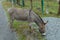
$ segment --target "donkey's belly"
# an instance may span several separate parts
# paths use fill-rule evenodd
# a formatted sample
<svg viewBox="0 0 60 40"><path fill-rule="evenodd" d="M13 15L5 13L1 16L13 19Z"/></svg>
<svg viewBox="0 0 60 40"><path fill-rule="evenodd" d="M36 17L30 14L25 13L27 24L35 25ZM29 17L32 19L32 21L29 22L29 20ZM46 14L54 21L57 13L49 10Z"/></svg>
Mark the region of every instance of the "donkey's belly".
<svg viewBox="0 0 60 40"><path fill-rule="evenodd" d="M28 17L26 16L21 16L23 15L19 16L15 16L16 21L17 20L26 21L28 20Z"/></svg>

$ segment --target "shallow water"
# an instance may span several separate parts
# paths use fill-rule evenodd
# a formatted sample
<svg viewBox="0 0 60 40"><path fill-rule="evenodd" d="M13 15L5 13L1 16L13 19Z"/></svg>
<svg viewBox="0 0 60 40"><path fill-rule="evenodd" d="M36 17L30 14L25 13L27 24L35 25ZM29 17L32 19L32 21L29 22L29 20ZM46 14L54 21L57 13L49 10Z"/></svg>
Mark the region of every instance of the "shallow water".
<svg viewBox="0 0 60 40"><path fill-rule="evenodd" d="M17 32L12 32L10 28L9 29L9 25L8 21L7 16L1 4L0 5L0 40L17 40L16 33Z"/></svg>
<svg viewBox="0 0 60 40"><path fill-rule="evenodd" d="M48 20L48 23L46 25L46 39L49 40L60 40L60 18L48 17L42 19L46 21Z"/></svg>

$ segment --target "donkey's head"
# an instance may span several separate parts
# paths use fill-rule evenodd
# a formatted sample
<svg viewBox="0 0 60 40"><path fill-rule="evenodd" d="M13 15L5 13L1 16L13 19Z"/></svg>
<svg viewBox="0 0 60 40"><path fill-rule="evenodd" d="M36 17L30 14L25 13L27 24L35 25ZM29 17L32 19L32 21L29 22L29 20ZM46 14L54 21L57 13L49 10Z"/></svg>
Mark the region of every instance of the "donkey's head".
<svg viewBox="0 0 60 40"><path fill-rule="evenodd" d="M46 35L45 30L45 25L49 22L47 21L46 23L42 23L40 24L39 31L42 35L43 36L44 36Z"/></svg>

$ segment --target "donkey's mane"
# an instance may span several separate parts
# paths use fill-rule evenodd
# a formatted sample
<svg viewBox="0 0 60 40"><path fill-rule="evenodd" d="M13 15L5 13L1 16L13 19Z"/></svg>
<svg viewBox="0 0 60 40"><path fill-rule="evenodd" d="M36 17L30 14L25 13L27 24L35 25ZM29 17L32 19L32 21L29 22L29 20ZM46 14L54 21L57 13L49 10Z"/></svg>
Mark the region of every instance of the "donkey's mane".
<svg viewBox="0 0 60 40"><path fill-rule="evenodd" d="M40 21L42 22L40 23L44 23L44 22L40 16L36 13L35 14L36 18Z"/></svg>
<svg viewBox="0 0 60 40"><path fill-rule="evenodd" d="M37 14L39 18L42 22L43 23L44 23L43 19L36 13L36 16Z"/></svg>

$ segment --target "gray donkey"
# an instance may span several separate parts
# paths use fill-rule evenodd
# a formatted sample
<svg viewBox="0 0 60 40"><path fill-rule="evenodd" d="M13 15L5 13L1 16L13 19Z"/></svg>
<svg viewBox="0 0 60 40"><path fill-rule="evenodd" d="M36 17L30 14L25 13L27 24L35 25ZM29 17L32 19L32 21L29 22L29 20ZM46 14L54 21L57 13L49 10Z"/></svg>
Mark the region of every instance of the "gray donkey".
<svg viewBox="0 0 60 40"><path fill-rule="evenodd" d="M16 8L12 7L14 8L10 8L9 7L8 12L10 16L10 27L12 28L13 23L14 19L22 21L28 21L29 23L29 28L31 29L32 24L30 23L35 22L39 27L39 32L43 35L45 35L45 26L46 22L45 24L41 17L36 14L36 13L31 10L26 9Z"/></svg>

